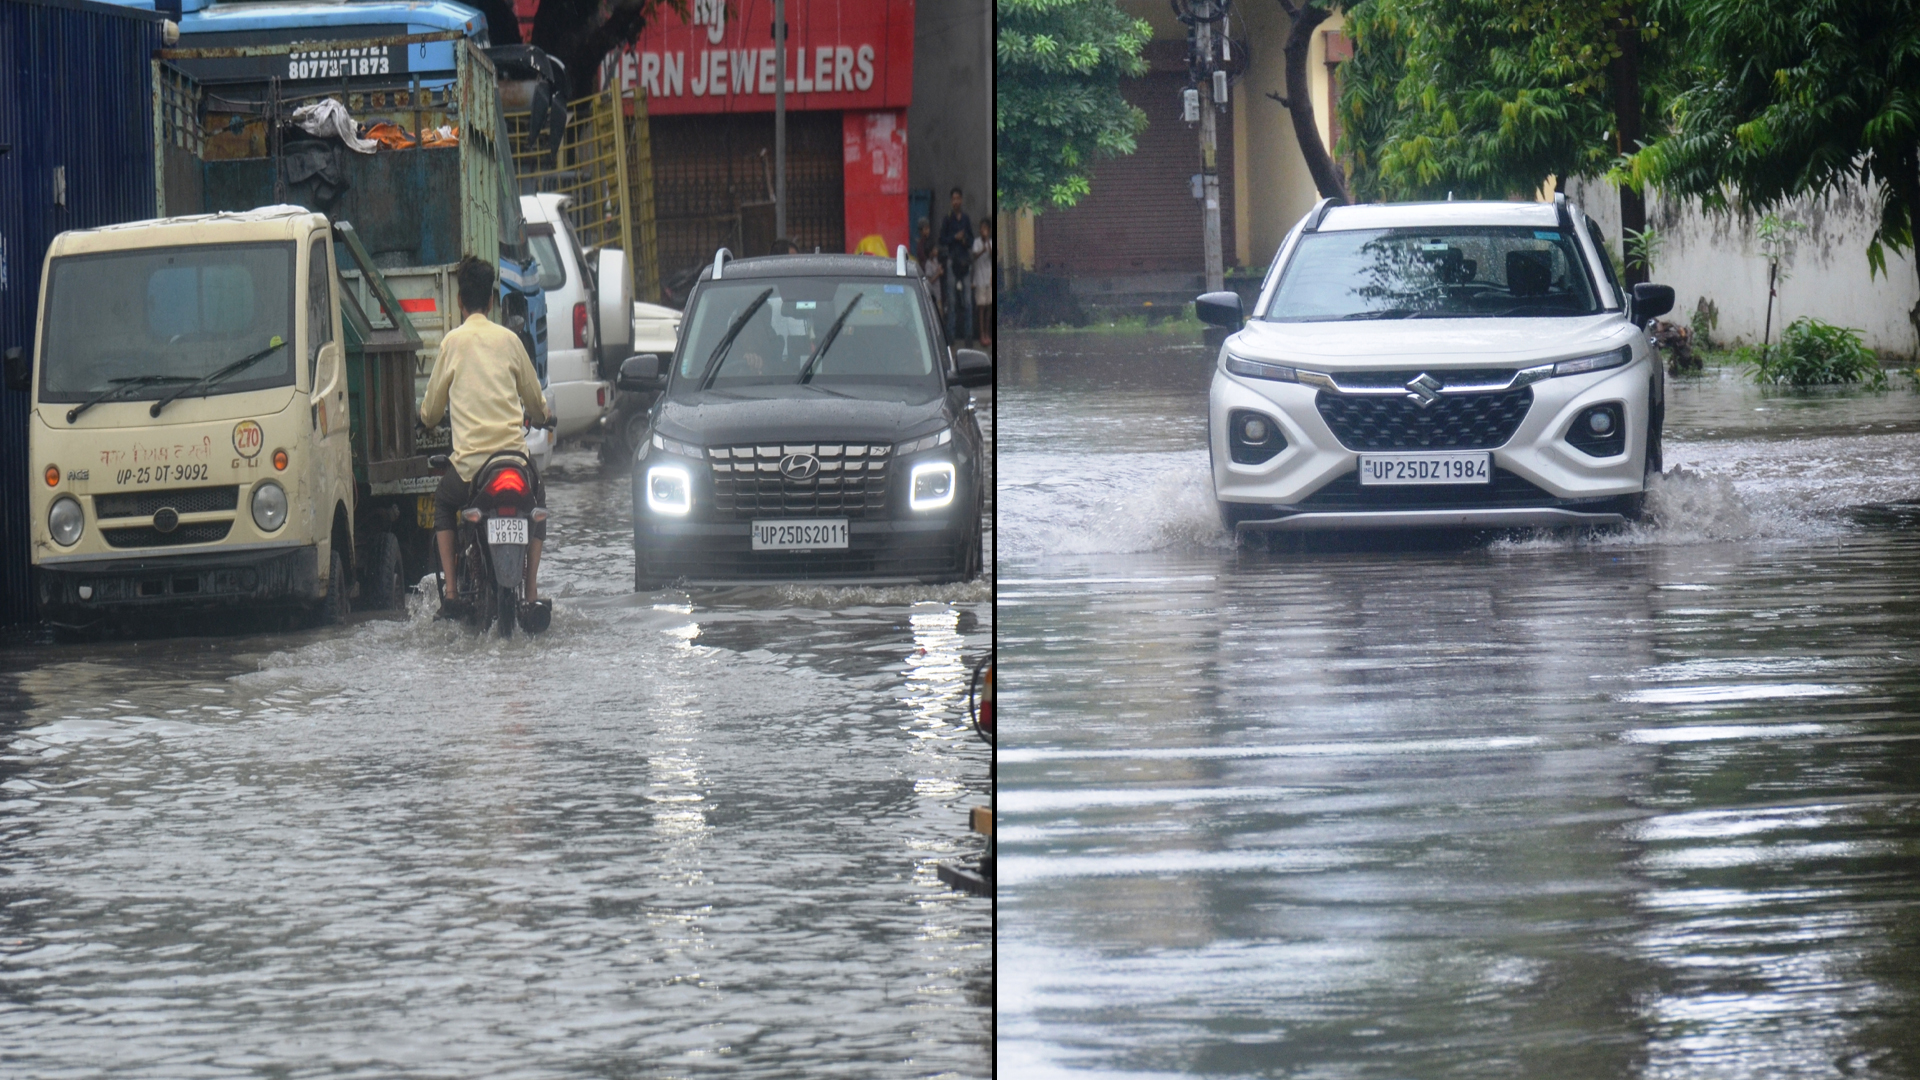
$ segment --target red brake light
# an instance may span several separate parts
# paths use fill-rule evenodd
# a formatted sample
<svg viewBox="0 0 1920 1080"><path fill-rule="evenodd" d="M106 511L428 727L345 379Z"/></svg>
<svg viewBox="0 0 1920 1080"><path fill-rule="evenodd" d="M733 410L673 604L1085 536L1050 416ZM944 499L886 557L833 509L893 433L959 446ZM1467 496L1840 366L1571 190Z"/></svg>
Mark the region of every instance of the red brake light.
<svg viewBox="0 0 1920 1080"><path fill-rule="evenodd" d="M583 348L587 347L588 316L587 305L583 302L577 302L573 308L573 324L574 348Z"/></svg>
<svg viewBox="0 0 1920 1080"><path fill-rule="evenodd" d="M517 469L503 469L493 474L484 490L485 494L497 497L509 494L526 495L530 489L524 473Z"/></svg>

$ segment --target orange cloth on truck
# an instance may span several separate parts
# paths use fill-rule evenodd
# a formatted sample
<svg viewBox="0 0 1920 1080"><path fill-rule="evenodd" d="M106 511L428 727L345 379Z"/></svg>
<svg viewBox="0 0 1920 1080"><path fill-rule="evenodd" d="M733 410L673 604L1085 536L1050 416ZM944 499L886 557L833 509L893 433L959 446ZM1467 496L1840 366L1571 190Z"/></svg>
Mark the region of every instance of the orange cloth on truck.
<svg viewBox="0 0 1920 1080"><path fill-rule="evenodd" d="M434 147L449 147L459 145L460 134L458 126L438 128L428 128L421 133L421 146L429 148Z"/></svg>
<svg viewBox="0 0 1920 1080"><path fill-rule="evenodd" d="M506 449L529 455L523 432L523 413L543 425L549 416L535 370L517 334L479 314L470 314L464 323L443 337L420 410L420 421L432 428L451 410L453 444L452 465L462 479L470 482L489 456Z"/></svg>
<svg viewBox="0 0 1920 1080"><path fill-rule="evenodd" d="M363 134L363 138L375 141L388 149L406 149L418 145L417 141L400 126L386 121L381 121L370 126Z"/></svg>

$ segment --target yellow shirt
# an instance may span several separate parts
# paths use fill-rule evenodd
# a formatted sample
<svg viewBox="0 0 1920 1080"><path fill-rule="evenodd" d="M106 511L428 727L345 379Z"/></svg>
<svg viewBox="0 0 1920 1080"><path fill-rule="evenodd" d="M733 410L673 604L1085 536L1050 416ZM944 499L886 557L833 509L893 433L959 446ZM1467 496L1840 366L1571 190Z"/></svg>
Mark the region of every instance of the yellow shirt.
<svg viewBox="0 0 1920 1080"><path fill-rule="evenodd" d="M451 407L453 444L452 465L462 479L470 482L489 456L504 449L528 453L523 431L523 413L542 424L549 416L533 365L517 335L480 314L470 314L463 324L444 335L419 413L426 426L436 426Z"/></svg>

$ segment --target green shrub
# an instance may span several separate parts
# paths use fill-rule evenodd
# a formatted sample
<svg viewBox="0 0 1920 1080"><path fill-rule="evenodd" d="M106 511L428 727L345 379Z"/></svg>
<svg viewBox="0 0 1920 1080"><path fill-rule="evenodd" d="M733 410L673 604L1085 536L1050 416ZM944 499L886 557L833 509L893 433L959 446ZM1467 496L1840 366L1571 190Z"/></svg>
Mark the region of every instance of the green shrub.
<svg viewBox="0 0 1920 1080"><path fill-rule="evenodd" d="M1864 383L1872 389L1886 389L1887 376L1874 353L1863 344L1859 332L1803 316L1785 328L1779 344L1763 350L1748 346L1735 350L1736 360L1752 367L1755 379L1764 383L1799 387L1856 383Z"/></svg>

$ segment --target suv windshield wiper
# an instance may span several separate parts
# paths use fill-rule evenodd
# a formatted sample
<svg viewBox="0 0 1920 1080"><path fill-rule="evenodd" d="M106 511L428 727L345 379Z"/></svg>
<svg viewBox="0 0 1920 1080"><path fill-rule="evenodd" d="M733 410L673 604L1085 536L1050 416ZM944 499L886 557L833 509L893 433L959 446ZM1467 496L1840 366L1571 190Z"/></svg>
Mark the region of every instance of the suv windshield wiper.
<svg viewBox="0 0 1920 1080"><path fill-rule="evenodd" d="M115 378L107 380L112 386L70 410L67 415L67 423L72 424L83 413L95 405L112 399L138 387L171 382L191 381L191 377L167 375L147 375L141 376Z"/></svg>
<svg viewBox="0 0 1920 1080"><path fill-rule="evenodd" d="M265 348L231 363L156 401L150 408L150 416L158 417L163 408L174 400L191 392L197 387L202 390L202 396L217 382L259 361L285 345L285 341L276 335Z"/></svg>
<svg viewBox="0 0 1920 1080"><path fill-rule="evenodd" d="M809 384L814 366L832 344L847 319L854 311L859 303L864 297L864 292L855 295L831 325L819 344L803 366L797 380L801 384Z"/></svg>
<svg viewBox="0 0 1920 1080"><path fill-rule="evenodd" d="M703 372L700 387L702 391L710 389L727 351L753 315L775 290L770 287L756 297L733 321L711 355Z"/></svg>

